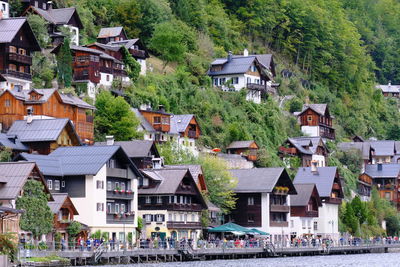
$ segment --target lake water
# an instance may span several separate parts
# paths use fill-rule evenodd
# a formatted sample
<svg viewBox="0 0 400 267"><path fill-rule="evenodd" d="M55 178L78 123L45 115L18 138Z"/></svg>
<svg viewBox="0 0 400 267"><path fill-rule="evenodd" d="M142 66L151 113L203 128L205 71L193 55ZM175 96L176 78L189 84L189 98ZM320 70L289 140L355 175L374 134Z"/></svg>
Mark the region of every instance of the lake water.
<svg viewBox="0 0 400 267"><path fill-rule="evenodd" d="M155 264L142 264L120 265L109 265L109 267L114 267L118 266L123 267L132 266L155 267L221 267L240 267L244 266L248 267L253 266L283 266L291 267L304 266L311 267L316 266L320 267L331 266L339 267L343 266L371 267L386 266L393 267L400 266L400 253L388 253L384 254L367 254L345 255L317 256L288 257L276 258L249 259L231 260L202 261L190 262L159 263Z"/></svg>

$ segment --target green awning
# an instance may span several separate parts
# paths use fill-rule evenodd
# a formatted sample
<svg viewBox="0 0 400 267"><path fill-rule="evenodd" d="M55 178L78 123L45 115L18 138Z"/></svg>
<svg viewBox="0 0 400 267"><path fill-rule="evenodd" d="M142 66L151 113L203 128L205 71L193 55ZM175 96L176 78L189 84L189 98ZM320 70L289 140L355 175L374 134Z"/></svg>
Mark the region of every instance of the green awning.
<svg viewBox="0 0 400 267"><path fill-rule="evenodd" d="M250 230L260 235L271 235L269 233L265 232L262 231L254 228L250 229Z"/></svg>
<svg viewBox="0 0 400 267"><path fill-rule="evenodd" d="M216 227L207 231L212 232L231 232L236 234L240 233L247 234L253 234L254 231L251 230L247 228L241 226L234 223L226 223L226 224Z"/></svg>

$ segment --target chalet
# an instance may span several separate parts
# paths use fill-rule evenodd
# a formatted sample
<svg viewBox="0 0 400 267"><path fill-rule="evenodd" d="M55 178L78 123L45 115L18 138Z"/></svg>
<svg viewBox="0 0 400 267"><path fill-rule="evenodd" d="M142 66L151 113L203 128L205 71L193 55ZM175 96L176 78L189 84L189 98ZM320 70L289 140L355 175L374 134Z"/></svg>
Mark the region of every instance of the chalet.
<svg viewBox="0 0 400 267"><path fill-rule="evenodd" d="M399 201L400 197L400 192L399 194L398 189L400 174L400 164L395 163L391 164L379 164L367 165L364 173L360 175L359 182L359 186L361 185L360 180L364 182L362 185L365 185L366 192L362 192L368 197L370 196L370 184L375 185L379 192L380 197L389 201L400 211L400 205Z"/></svg>
<svg viewBox="0 0 400 267"><path fill-rule="evenodd" d="M244 88L247 90L246 100L256 103L261 103L262 98L266 96L268 92L272 92L272 81L276 74L275 71L275 66L272 54L249 55L246 49L243 55L233 55L229 51L227 58L218 58L212 62L207 74L212 78L213 85L220 88L224 91L238 91Z"/></svg>
<svg viewBox="0 0 400 267"><path fill-rule="evenodd" d="M202 230L201 219L201 214L202 210L206 210L207 206L200 191L197 186L189 170L187 169L161 169L159 170L142 170L143 176L139 182L139 216L142 216L145 227L146 238L159 236L163 241L166 238L181 239L183 238L197 240L200 236Z"/></svg>
<svg viewBox="0 0 400 267"><path fill-rule="evenodd" d="M29 118L25 120L14 121L7 133L8 140L12 142L16 140L28 148L29 153L35 153L47 155L59 147L70 146L77 146L81 145L80 139L75 130L74 126L69 119L35 119Z"/></svg>
<svg viewBox="0 0 400 267"><path fill-rule="evenodd" d="M133 110L140 121L140 125L139 130L144 132L144 140L152 140L159 143L164 143L168 141L174 141L180 146L187 148L191 153L197 153L196 140L201 136L201 130L197 121L196 117L192 114L176 115L165 112L164 106L160 106L159 110L143 109L133 109Z"/></svg>
<svg viewBox="0 0 400 267"><path fill-rule="evenodd" d="M400 85L392 85L390 82L386 85L377 85L376 88L382 91L383 96L388 97L392 97L399 98L400 94Z"/></svg>
<svg viewBox="0 0 400 267"><path fill-rule="evenodd" d="M234 154L241 155L247 158L247 160L252 161L256 161L257 159L257 153L259 149L259 147L255 141L253 140L249 140L251 141L235 141L230 144L226 149L228 154Z"/></svg>
<svg viewBox="0 0 400 267"><path fill-rule="evenodd" d="M114 240L125 241L128 233L132 233L135 241L138 214L137 210L137 181L141 174L120 146L82 146L80 147L63 147L59 148L48 155L41 155L22 153L19 158L36 162L45 177L48 187L52 192L61 193L67 193L80 215L74 215L74 219L86 225L92 233L98 230L109 233L109 237Z"/></svg>
<svg viewBox="0 0 400 267"><path fill-rule="evenodd" d="M67 229L70 223L74 221L74 216L79 215L72 201L68 195L68 193L52 193L53 201L48 201L48 205L54 215L53 224L53 230L45 240L54 240L54 235L59 232L64 240L68 240L68 234Z"/></svg>
<svg viewBox="0 0 400 267"><path fill-rule="evenodd" d="M340 234L338 229L339 217L339 207L344 196L343 194L342 187L337 167L317 167L316 164L312 164L312 166L299 168L297 173L293 182L295 185L302 184L308 184L312 183L316 185L320 197L322 201L322 207L319 207L318 212L319 217L316 224L314 221L313 230L316 235L324 238L329 237L333 239L338 240Z"/></svg>
<svg viewBox="0 0 400 267"><path fill-rule="evenodd" d="M365 168L366 165L371 163L372 157L372 151L371 144L368 142L343 142L338 144L338 150L342 151L347 152L359 153L361 156L363 163L362 161L362 166L360 166L361 172L364 172Z"/></svg>
<svg viewBox="0 0 400 267"><path fill-rule="evenodd" d="M288 174L284 168L255 168L253 169L246 169L230 170L231 174L238 182L234 190L237 199L236 206L227 217L227 221L233 222L242 226L250 228L254 228L271 234L271 241L277 243L286 244L290 239L290 230L289 226L290 216L290 200L291 196L297 193Z"/></svg>
<svg viewBox="0 0 400 267"><path fill-rule="evenodd" d="M128 40L128 38L123 27L119 26L120 27L115 27L101 28L99 33L97 37L97 42L104 44L107 44L111 42L117 41L121 41Z"/></svg>
<svg viewBox="0 0 400 267"><path fill-rule="evenodd" d="M319 215L318 211L322 204L317 188L315 184L309 183L311 184L296 184L294 185L298 195L291 196L290 207L290 212L291 218L290 222L291 236L293 238L300 238L308 236L314 236L317 234L318 226L318 219Z"/></svg>
<svg viewBox="0 0 400 267"><path fill-rule="evenodd" d="M191 174L200 192L205 193L209 192L208 191L205 178L203 172L202 166L197 164L182 164L180 165L165 165L166 170L167 169L188 169Z"/></svg>
<svg viewBox="0 0 400 267"><path fill-rule="evenodd" d="M129 78L124 68L124 63L102 51L81 46L71 46L71 52L73 56L73 82L75 86L84 88L89 97L94 98L99 88L110 88L114 81L118 80L122 82L130 82ZM61 46L58 46L51 52L57 54Z"/></svg>
<svg viewBox="0 0 400 267"><path fill-rule="evenodd" d="M335 139L335 131L332 125L333 118L330 114L327 104L305 104L302 111L298 115L299 120L301 127L303 133L309 136L319 136L323 138L331 139Z"/></svg>
<svg viewBox="0 0 400 267"><path fill-rule="evenodd" d="M38 42L35 37L33 32L28 23L26 18L0 18L0 91L7 89L11 90L15 88L29 90L32 82L31 70L32 62L32 53L36 51L40 51L41 49Z"/></svg>
<svg viewBox="0 0 400 267"><path fill-rule="evenodd" d="M58 9L54 8L51 2L47 2L46 9L39 7L31 6L25 10L24 15L30 13L38 15L48 22L48 32L54 46L58 45L64 41L65 34L63 33L62 29L66 28L70 32L71 40L72 45L79 45L79 31L83 29L83 25L77 11L75 7L63 8Z"/></svg>
<svg viewBox="0 0 400 267"><path fill-rule="evenodd" d="M5 162L0 164L0 204L0 217L2 222L1 226L3 231L19 233L21 232L19 225L19 216L23 212L16 209L16 201L18 197L22 195L25 183L29 180L35 180L40 181L43 185L43 190L50 195L49 200L53 200L46 186L45 180L34 162ZM14 213L14 216L7 216Z"/></svg>
<svg viewBox="0 0 400 267"><path fill-rule="evenodd" d="M0 94L0 124L3 132L10 128L14 121L26 119L28 115L32 115L34 119L53 118L67 118L71 120L75 127L77 133L83 142L92 143L94 138L93 113L94 107L88 104L77 97L69 94L63 94L55 89L33 89L29 91L15 89L13 90L7 90Z"/></svg>
<svg viewBox="0 0 400 267"><path fill-rule="evenodd" d="M285 142L279 149L279 155L288 167L292 167L291 164L291 158L300 158L300 166L305 167L310 167L312 161L318 162L317 166L322 167L326 166L327 159L329 151L325 143L321 137L296 137L292 138L288 138Z"/></svg>

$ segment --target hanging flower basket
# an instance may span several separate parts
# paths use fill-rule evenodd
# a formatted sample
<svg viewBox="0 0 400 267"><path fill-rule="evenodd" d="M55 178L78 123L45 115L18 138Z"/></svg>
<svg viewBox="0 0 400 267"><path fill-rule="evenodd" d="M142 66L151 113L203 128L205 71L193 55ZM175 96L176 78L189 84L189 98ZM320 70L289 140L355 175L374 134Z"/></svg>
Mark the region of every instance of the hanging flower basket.
<svg viewBox="0 0 400 267"><path fill-rule="evenodd" d="M118 192L122 193L125 193L125 190L121 190Z"/></svg>

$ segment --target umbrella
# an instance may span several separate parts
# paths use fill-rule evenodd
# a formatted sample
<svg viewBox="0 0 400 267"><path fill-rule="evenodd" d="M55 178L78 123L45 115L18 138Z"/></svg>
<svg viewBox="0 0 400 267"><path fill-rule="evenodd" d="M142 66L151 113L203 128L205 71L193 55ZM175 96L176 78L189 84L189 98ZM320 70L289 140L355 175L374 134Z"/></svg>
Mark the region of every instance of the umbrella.
<svg viewBox="0 0 400 267"><path fill-rule="evenodd" d="M250 230L259 235L271 235L268 233L263 231L253 228L251 229Z"/></svg>
<svg viewBox="0 0 400 267"><path fill-rule="evenodd" d="M226 224L219 226L209 230L209 232L234 232L238 233L239 232L245 234L253 234L254 231L251 230L247 228L241 226L234 223L226 223Z"/></svg>

